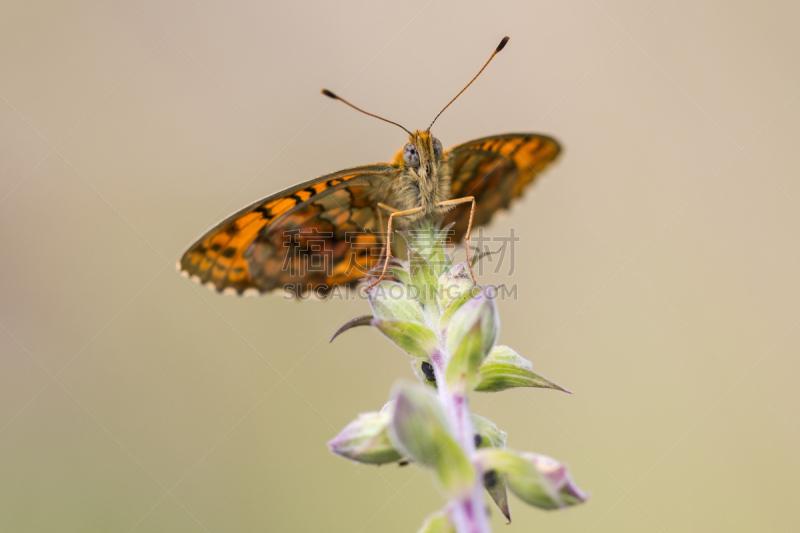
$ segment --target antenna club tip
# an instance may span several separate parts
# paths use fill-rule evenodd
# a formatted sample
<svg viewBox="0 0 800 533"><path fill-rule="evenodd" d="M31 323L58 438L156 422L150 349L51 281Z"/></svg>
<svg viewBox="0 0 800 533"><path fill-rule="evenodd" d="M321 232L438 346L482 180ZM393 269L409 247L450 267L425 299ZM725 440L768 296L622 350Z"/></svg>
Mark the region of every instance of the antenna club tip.
<svg viewBox="0 0 800 533"><path fill-rule="evenodd" d="M497 47L495 52L499 52L503 50L510 38L509 36L505 36L501 41Z"/></svg>
<svg viewBox="0 0 800 533"><path fill-rule="evenodd" d="M333 99L337 99L338 97L332 92L326 89L322 89L321 92L324 95L328 97Z"/></svg>

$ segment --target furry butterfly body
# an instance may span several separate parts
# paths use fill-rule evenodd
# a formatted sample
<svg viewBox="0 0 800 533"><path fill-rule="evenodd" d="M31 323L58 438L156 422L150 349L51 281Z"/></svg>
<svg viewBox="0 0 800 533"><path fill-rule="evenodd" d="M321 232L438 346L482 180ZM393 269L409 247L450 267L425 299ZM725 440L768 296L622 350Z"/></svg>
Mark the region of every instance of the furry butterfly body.
<svg viewBox="0 0 800 533"><path fill-rule="evenodd" d="M389 213L381 214L381 204L399 211L424 208L404 219L410 222L426 217L438 218L443 215L447 223L454 222L455 240L463 238L467 230L469 210L449 205L437 206L445 201L468 196L475 197L474 225L486 225L496 212L509 206L512 200L522 195L538 173L558 156L561 148L553 138L534 134L509 134L483 138L456 146L435 158L433 135L418 131L417 143L430 145L431 159L422 159L417 167L406 165L402 149L391 163L356 167L311 180L261 200L233 214L211 229L184 253L179 263L181 272L220 292L237 293L261 293L299 284L311 290L355 283L381 262L384 226ZM325 267L310 272L297 266L308 257L301 254L292 256L292 248L307 250L306 243L311 240L323 244Z"/></svg>

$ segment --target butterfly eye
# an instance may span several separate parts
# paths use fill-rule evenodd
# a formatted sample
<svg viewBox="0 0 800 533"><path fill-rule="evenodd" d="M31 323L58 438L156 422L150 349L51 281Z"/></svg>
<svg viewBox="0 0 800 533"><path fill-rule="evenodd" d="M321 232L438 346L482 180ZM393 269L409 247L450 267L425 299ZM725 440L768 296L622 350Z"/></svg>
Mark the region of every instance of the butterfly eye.
<svg viewBox="0 0 800 533"><path fill-rule="evenodd" d="M441 157L443 150L442 144L441 143L438 139L434 137L433 140L433 145L434 155L437 159Z"/></svg>
<svg viewBox="0 0 800 533"><path fill-rule="evenodd" d="M404 146L403 155L404 161L411 166L417 166L420 164L420 160L419 155L415 146L413 143L409 143Z"/></svg>

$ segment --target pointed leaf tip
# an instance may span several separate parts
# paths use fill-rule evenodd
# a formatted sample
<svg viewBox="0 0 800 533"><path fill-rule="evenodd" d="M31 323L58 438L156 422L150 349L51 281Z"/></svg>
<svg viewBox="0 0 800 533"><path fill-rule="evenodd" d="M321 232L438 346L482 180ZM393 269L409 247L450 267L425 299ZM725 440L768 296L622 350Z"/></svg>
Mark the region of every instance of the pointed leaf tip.
<svg viewBox="0 0 800 533"><path fill-rule="evenodd" d="M474 390L481 392L497 392L511 388L524 387L546 388L561 391L571 394L571 392L531 370L532 366L531 362L523 358L512 349L506 346L495 346L479 368L481 380Z"/></svg>
<svg viewBox="0 0 800 533"><path fill-rule="evenodd" d="M344 332L355 327L361 326L370 325L373 318L373 315L363 315L350 320L347 322L336 331L328 343L332 343L334 339Z"/></svg>
<svg viewBox="0 0 800 533"><path fill-rule="evenodd" d="M508 502L507 487L505 477L499 474L494 470L489 470L484 473L483 480L483 485L503 515L507 520L507 524L511 523L510 511Z"/></svg>

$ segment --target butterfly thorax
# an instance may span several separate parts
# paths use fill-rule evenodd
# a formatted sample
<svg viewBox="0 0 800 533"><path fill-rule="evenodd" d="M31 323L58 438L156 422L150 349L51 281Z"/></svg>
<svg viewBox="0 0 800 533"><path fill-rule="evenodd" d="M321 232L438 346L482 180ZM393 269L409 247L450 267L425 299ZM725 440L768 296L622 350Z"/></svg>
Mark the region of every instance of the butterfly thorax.
<svg viewBox="0 0 800 533"><path fill-rule="evenodd" d="M404 218L410 223L425 217L437 217L443 213L443 208L436 205L451 198L451 172L448 159L444 156L440 143L427 131L416 131L409 139L409 143L397 153L391 164L399 168L387 199L390 206L399 210L407 210L421 207L422 211Z"/></svg>

